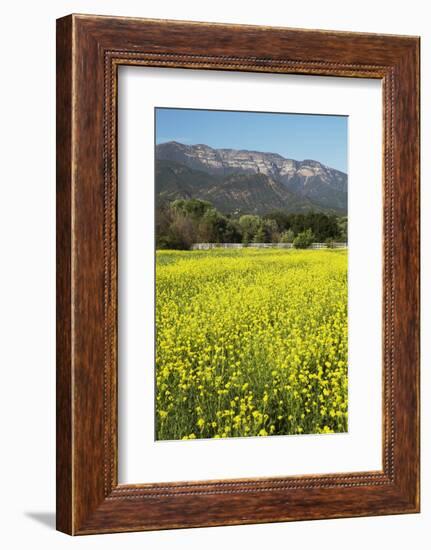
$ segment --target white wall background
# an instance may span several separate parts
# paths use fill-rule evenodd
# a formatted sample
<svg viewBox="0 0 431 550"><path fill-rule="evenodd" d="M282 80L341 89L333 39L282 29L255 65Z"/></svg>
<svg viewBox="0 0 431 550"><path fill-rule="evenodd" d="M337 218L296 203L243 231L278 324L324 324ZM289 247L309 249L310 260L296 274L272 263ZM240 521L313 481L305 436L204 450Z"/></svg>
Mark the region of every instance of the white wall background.
<svg viewBox="0 0 431 550"><path fill-rule="evenodd" d="M71 538L54 531L55 367L55 19L71 12L195 20L420 35L422 39L422 266L422 328L425 335L431 331L431 191L430 187L431 167L426 152L431 150L431 108L426 99L431 97L431 34L427 2L416 0L405 2L391 0L351 2L343 0L305 0L293 2L269 0L253 3L248 0L205 2L201 0L162 0L142 2L135 0L59 0L40 3L17 0L3 4L0 32L2 44L2 84L0 90L1 171L0 230L0 355L2 378L0 398L1 440L0 471L1 478L0 493L1 543L4 548L32 547L45 549L80 548L183 548L192 549L242 546L252 549L264 546L313 548L337 550L384 546L395 550L410 547L417 549L428 548L425 537L431 523L430 426L431 413L430 384L431 338L422 338L422 427L422 514L417 515L174 531Z"/></svg>

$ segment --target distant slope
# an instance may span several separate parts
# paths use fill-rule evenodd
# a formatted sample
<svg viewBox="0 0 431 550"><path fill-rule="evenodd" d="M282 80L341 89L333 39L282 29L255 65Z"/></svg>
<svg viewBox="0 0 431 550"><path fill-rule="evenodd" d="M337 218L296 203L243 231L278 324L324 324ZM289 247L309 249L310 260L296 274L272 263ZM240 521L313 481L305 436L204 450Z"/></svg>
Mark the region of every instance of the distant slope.
<svg viewBox="0 0 431 550"><path fill-rule="evenodd" d="M211 187L218 185L218 178L199 170L194 170L182 164L172 161L156 160L156 198L159 202L168 200L169 201L182 198L186 199L195 198L203 198Z"/></svg>
<svg viewBox="0 0 431 550"><path fill-rule="evenodd" d="M158 203L180 199L196 198L209 201L222 213L249 213L264 214L276 210L284 210L288 212L305 212L312 209L318 211L323 210L307 198L299 196L289 191L286 187L263 174L234 174L224 177L217 177L198 170L191 169L179 163L169 161L157 160L156 165L156 195Z"/></svg>
<svg viewBox="0 0 431 550"><path fill-rule="evenodd" d="M313 160L298 161L284 158L278 154L253 151L241 151L230 149L214 149L205 145L188 146L177 142L160 143L156 148L156 192L158 201L171 200L178 198L199 198L210 201L225 214L236 211L263 214L279 208L288 212L300 212L312 209L343 214L347 213L347 175Z"/></svg>

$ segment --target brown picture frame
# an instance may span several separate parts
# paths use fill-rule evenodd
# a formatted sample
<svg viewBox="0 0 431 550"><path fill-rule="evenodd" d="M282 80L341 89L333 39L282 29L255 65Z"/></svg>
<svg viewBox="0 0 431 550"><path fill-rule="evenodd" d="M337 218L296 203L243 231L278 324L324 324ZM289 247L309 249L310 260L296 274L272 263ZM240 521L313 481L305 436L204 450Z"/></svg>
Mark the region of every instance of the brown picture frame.
<svg viewBox="0 0 431 550"><path fill-rule="evenodd" d="M419 37L368 34L80 15L71 15L57 20L57 529L72 535L112 532L408 513L419 512ZM383 467L382 471L197 482L119 485L117 474L117 244L116 237L117 67L124 64L147 66L382 79L383 88L383 201L384 205L383 298L383 438L382 445Z"/></svg>

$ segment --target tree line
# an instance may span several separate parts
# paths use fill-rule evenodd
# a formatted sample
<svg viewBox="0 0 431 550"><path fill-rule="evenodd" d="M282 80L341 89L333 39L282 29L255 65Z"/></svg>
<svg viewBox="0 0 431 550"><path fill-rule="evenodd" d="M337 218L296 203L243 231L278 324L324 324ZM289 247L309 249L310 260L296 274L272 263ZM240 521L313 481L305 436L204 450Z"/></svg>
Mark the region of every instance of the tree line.
<svg viewBox="0 0 431 550"><path fill-rule="evenodd" d="M332 242L347 242L347 217L340 217L332 214L310 211L306 213L288 214L282 211L275 211L263 216L249 214L237 215L222 215L210 202L197 199L179 199L172 202L158 205L156 209L156 249L190 249L193 244L201 242L216 243L242 243L246 245L252 243L291 243L298 248L307 248L313 242L326 242L330 247Z"/></svg>

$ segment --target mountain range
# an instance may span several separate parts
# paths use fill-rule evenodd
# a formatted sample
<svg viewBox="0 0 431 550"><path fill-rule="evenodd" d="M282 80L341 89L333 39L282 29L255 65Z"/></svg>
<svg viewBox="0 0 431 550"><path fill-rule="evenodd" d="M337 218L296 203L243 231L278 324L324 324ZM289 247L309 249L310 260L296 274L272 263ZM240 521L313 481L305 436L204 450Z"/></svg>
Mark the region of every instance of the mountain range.
<svg viewBox="0 0 431 550"><path fill-rule="evenodd" d="M300 161L286 158L276 153L229 149L216 149L204 144L192 145L172 141L156 145L156 200L159 204L169 200L196 198L209 201L221 212L227 214L237 213L264 214L274 210L280 210L291 213L312 211L347 215L347 174L324 165L316 160L304 160Z"/></svg>

